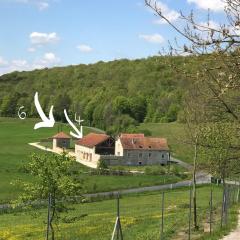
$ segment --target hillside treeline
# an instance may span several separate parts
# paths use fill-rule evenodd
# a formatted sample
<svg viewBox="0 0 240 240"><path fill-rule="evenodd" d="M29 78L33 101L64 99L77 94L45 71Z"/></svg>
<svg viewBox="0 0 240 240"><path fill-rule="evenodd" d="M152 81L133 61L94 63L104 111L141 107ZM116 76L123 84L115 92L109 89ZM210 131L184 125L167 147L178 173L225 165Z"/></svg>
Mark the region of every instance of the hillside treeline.
<svg viewBox="0 0 240 240"><path fill-rule="evenodd" d="M76 112L85 120L85 124L105 129L112 133L122 131L132 131L137 124L144 122L171 122L175 121L179 118L182 107L182 98L187 84L187 80L179 74L170 66L168 57L149 57L151 58L136 60L117 60L109 62L99 62L95 64L63 67L54 68L50 69L36 70L29 72L14 72L0 77L0 111L1 116L17 116L17 111L20 106L24 106L27 113L28 117L38 117L34 104L34 94L38 90L41 105L44 111L48 113L50 106L54 104L54 115L56 120L65 121L63 113L65 107L73 118ZM172 57L175 65L181 68L191 68L195 60L191 57Z"/></svg>

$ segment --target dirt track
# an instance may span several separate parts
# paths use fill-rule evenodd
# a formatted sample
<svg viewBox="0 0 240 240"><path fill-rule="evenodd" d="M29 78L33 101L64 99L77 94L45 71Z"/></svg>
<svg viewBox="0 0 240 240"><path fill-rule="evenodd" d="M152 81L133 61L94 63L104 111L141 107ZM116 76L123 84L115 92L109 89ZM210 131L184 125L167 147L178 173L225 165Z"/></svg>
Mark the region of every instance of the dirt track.
<svg viewBox="0 0 240 240"><path fill-rule="evenodd" d="M228 235L221 239L222 240L240 240L240 213L239 211L238 223L238 227Z"/></svg>

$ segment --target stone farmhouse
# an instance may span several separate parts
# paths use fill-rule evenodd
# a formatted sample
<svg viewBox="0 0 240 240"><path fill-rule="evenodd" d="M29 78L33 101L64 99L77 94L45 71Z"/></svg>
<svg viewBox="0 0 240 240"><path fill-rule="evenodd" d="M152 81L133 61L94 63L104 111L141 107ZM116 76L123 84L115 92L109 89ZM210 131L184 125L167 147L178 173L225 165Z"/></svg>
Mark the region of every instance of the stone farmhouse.
<svg viewBox="0 0 240 240"><path fill-rule="evenodd" d="M75 142L75 156L77 161L89 163L97 165L100 160L105 162L108 165L123 165L127 166L150 165L165 165L169 163L170 159L170 151L167 142L166 138L161 138L145 137L144 134L121 134L116 140L112 137L105 134L90 133L82 138ZM60 150L70 148L70 142L71 138L65 133L61 132L52 137L53 141L53 150L60 152Z"/></svg>
<svg viewBox="0 0 240 240"><path fill-rule="evenodd" d="M145 137L144 134L121 134L119 138L116 140L115 151L115 155L123 157L124 165L158 165L156 164L167 165L170 160L170 153L166 138L161 138Z"/></svg>
<svg viewBox="0 0 240 240"><path fill-rule="evenodd" d="M76 142L75 147L76 160L79 161L77 160L92 162L96 164L101 158L101 156L109 156L114 155L115 141L113 138L105 134L102 134L90 133L81 139Z"/></svg>

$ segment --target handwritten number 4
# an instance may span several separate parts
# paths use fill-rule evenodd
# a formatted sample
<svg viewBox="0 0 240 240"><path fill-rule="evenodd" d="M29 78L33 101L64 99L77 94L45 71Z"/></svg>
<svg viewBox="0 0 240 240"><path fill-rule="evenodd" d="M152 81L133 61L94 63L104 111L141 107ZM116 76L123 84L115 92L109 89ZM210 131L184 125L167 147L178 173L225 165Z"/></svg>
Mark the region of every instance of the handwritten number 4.
<svg viewBox="0 0 240 240"><path fill-rule="evenodd" d="M49 128L54 126L55 122L55 120L53 114L53 110L54 106L52 105L50 109L50 110L48 118L43 111L39 101L38 94L38 92L36 92L34 98L34 102L39 115L43 121L36 124L35 124L34 128L35 130L40 128L49 127ZM82 138L83 136L82 125L80 130L77 129L77 128L73 123L68 116L66 109L64 109L64 113L65 117L69 124L75 131L75 133L71 131L70 130L70 135L71 135L76 138ZM82 120L78 122L82 122L84 120Z"/></svg>

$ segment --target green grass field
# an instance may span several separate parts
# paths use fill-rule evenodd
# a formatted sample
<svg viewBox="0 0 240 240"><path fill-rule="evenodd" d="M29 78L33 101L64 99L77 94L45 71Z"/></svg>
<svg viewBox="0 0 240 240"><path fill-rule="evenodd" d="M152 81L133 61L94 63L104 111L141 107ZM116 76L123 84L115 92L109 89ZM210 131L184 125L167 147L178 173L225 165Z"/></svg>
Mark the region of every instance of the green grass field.
<svg viewBox="0 0 240 240"><path fill-rule="evenodd" d="M24 120L8 118L0 118L0 162L1 166L0 171L0 200L3 201L10 200L16 197L16 194L20 191L10 183L17 179L31 180L31 176L21 171L21 166L28 161L29 155L33 152L42 152L28 145L28 143L32 142L36 142L42 139L50 137L57 133L59 124L52 128L48 128L36 130L33 129L35 123L40 120L34 119L30 119ZM64 125L62 125L64 131L68 132L70 130ZM89 131L85 128L85 132Z"/></svg>
<svg viewBox="0 0 240 240"><path fill-rule="evenodd" d="M37 130L33 129L35 123L40 120L34 119L28 119L24 120L8 118L0 118L0 162L1 166L0 171L0 202L7 202L13 199L15 199L21 190L17 187L11 184L14 180L21 179L28 181L32 180L31 176L23 172L21 166L28 161L29 155L33 152L43 153L43 152L27 144L31 142L37 142L52 136L57 133L59 125L58 123L54 128L45 128ZM135 187L148 186L179 181L181 178L174 176L147 175L127 176L102 176L85 174L90 170L87 168L80 164L76 163L76 169L80 171L79 178L84 180L84 192L94 192L107 191ZM67 125L62 124L63 129L66 133L70 133ZM93 130L87 128L84 128L84 135Z"/></svg>
<svg viewBox="0 0 240 240"><path fill-rule="evenodd" d="M89 240L101 240L110 239L113 229L116 216L116 200L112 199L98 202L69 205L70 209L68 213L62 213L56 228L57 239L66 240L76 240L80 239ZM154 193L139 194L124 196L120 199L120 213L124 239L129 240L152 240L159 239L160 235L161 211L161 202L162 196L160 192L152 192ZM44 239L46 227L47 209L44 209L4 214L0 214L0 240L10 239L19 240L37 240ZM189 206L189 190L186 188L170 191L165 193L164 227L165 240L171 239L183 240L187 239ZM204 234L203 229L207 223L209 215L209 201L210 187L205 186L198 188L198 218L200 229L196 232L193 231L192 235L199 238L192 238L197 239L204 237L203 239L216 239L205 237L209 234ZM213 229L219 233L219 222L222 191L220 187L214 187L213 195L214 217ZM236 220L236 210L233 215L233 220ZM233 223L228 227L234 227Z"/></svg>
<svg viewBox="0 0 240 240"><path fill-rule="evenodd" d="M30 142L35 142L50 137L56 133L58 129L58 125L54 128L33 130L33 126L39 120L33 119L29 119L22 121L18 119L0 118L0 161L1 165L0 174L0 202L6 202L15 199L21 190L10 183L19 178L28 181L32 181L32 177L21 170L21 164L28 162L28 156L33 152L43 153L27 144ZM58 224L57 239L62 239L67 240L72 239L97 240L110 239L114 225L116 209L116 200L111 199L92 203L76 204L68 204L70 208L68 212L61 215L62 217ZM159 239L160 230L161 208L161 194L158 192L142 194L123 196L121 200L121 211L124 239L149 240ZM23 211L15 211L10 213L0 214L0 240L31 240L44 239L46 226L47 209L43 208ZM79 180L84 180L84 192L96 192L143 186L147 186L179 181L181 177L164 175L146 175L142 174L131 176L111 176L91 175L88 168L76 162L74 169L78 171L79 175ZM183 240L187 239L189 191L186 189L180 189L167 192L165 198L165 216L164 221L165 231L165 239ZM210 187L200 187L198 190L198 207L200 226L200 230L192 234L198 237L194 239L217 240L223 233L228 231L236 225L237 213L236 209L232 210L230 225L225 229L219 230L220 205L222 193L222 188L214 187L214 212L215 216L214 227L216 234L209 238L208 234L203 234L203 227L206 223L208 218L209 199ZM191 162L191 149L179 141L184 133L183 125L174 123L175 124L145 124L140 127L151 129L154 136L158 136L167 137L174 155L179 158L186 161ZM63 124L63 131L69 132L67 126ZM92 130L85 128L83 132L87 133Z"/></svg>

